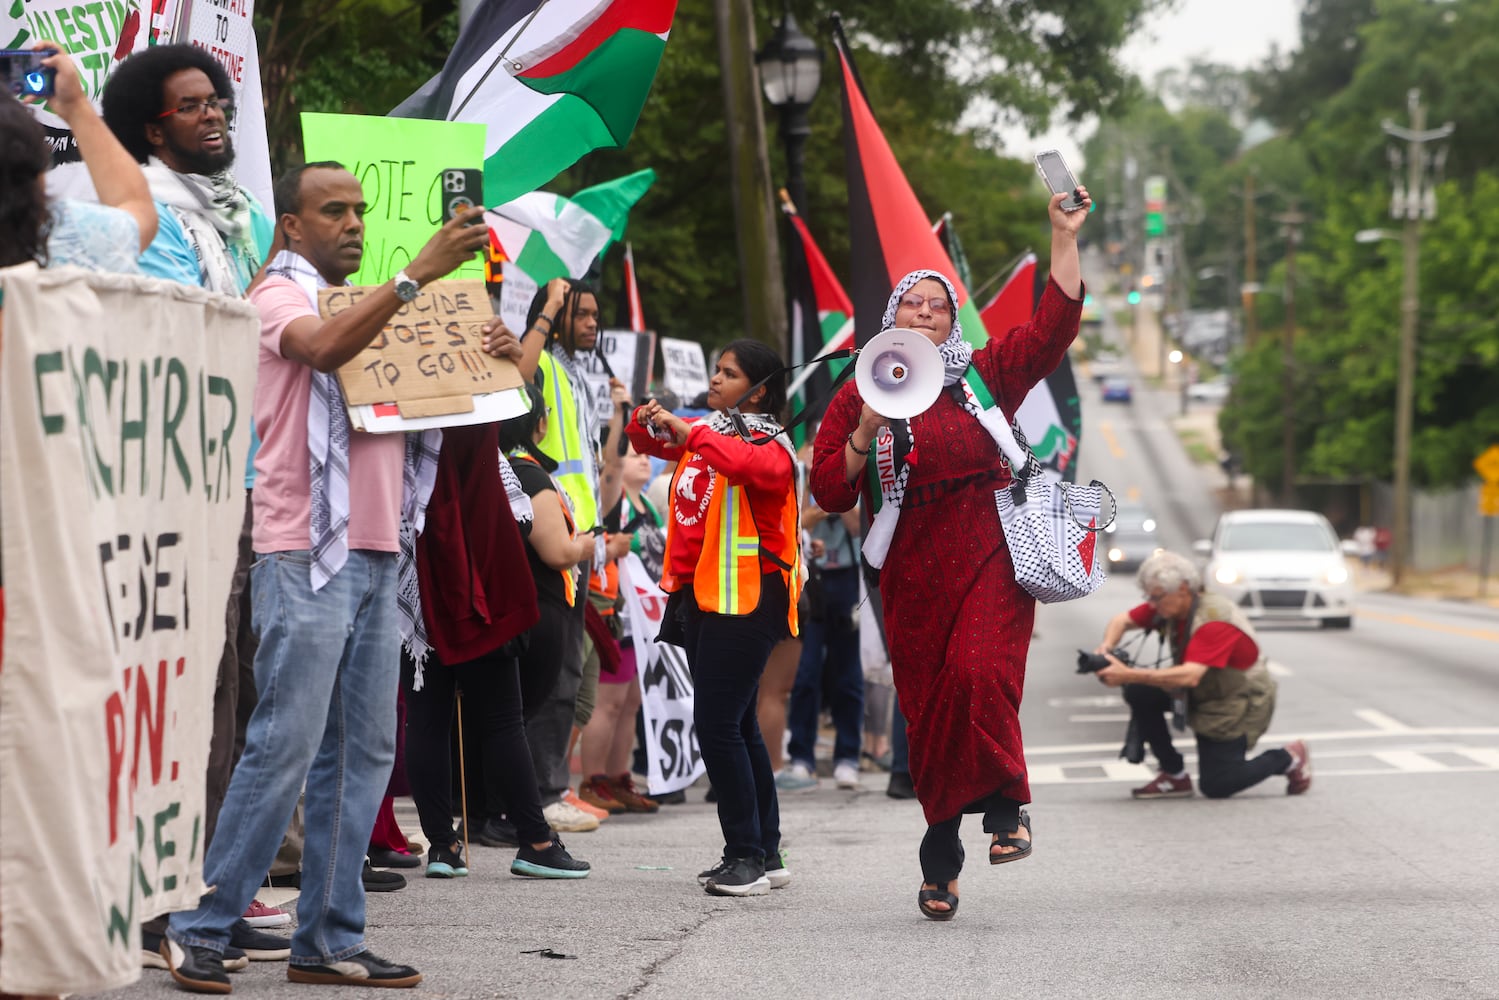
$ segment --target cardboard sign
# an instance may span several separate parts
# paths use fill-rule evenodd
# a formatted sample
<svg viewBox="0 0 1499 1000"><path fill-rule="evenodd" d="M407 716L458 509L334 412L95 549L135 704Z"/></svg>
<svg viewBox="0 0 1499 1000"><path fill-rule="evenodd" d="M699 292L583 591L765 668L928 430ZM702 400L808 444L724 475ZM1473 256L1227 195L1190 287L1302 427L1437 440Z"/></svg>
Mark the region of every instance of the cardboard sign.
<svg viewBox="0 0 1499 1000"><path fill-rule="evenodd" d="M403 417L439 417L474 412L474 396L514 389L524 383L518 368L507 359L497 359L482 351L481 326L493 316L483 280L448 280L431 283L393 316L381 333L360 354L339 369L339 378L349 407L395 403ZM327 319L334 316L376 291L369 287L322 288L319 293L320 314Z"/></svg>
<svg viewBox="0 0 1499 1000"><path fill-rule="evenodd" d="M408 264L442 224L442 171L452 168L482 168L485 157L485 128L484 124L373 116L302 113L305 161L334 160L345 164L360 182L367 205L365 216L365 250L360 270L350 277L354 285L380 285ZM455 278L483 278L484 261L477 256L453 272Z"/></svg>
<svg viewBox="0 0 1499 1000"><path fill-rule="evenodd" d="M676 394L684 405L708 389L707 367L701 344L691 341L663 337L660 341L664 367L663 382L666 388Z"/></svg>
<svg viewBox="0 0 1499 1000"><path fill-rule="evenodd" d="M212 702L225 635L224 615L245 509L244 472L254 391L259 318L250 304L192 287L142 277L25 265L0 271L5 310L4 350L0 357L0 529L6 588L3 667L0 671L0 905L0 991L9 994L95 994L134 982L140 975L141 923L155 915L196 906L202 892L204 780L212 725Z"/></svg>
<svg viewBox="0 0 1499 1000"><path fill-rule="evenodd" d="M598 351L575 355L581 371L592 390L600 426L606 426L613 415L614 405L610 398L609 379L611 370L628 388L632 402L637 405L647 397L649 381L651 355L655 337L654 333L640 333L624 330L600 330L598 336Z"/></svg>

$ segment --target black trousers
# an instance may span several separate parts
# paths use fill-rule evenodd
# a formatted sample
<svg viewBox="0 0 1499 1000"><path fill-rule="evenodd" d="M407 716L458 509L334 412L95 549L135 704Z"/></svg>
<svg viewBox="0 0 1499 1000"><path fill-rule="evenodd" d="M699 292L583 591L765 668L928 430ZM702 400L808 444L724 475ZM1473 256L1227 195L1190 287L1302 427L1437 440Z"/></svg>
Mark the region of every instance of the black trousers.
<svg viewBox="0 0 1499 1000"><path fill-rule="evenodd" d="M717 810L725 844L724 857L761 859L778 851L780 839L778 796L770 761L757 721L758 684L773 646L788 634L788 590L778 571L762 576L760 602L749 615L733 616L700 611L690 592L681 605L681 621L685 635L685 651L694 685L694 724L706 770L718 797Z"/></svg>
<svg viewBox="0 0 1499 1000"><path fill-rule="evenodd" d="M958 833L964 813L983 813L983 830L988 833L1011 834L1019 829L1019 815L1022 803L995 793L966 807L962 812L948 820L930 825L920 847L920 859L924 881L942 886L959 876L964 862L964 850Z"/></svg>
<svg viewBox="0 0 1499 1000"><path fill-rule="evenodd" d="M432 653L423 668L423 689L414 691L415 664L402 652L402 683L406 698L406 769L425 838L433 845L448 845L454 841L451 736L457 691L464 693L466 718L479 718L481 731L477 740L481 749L484 782L496 785L505 797L507 815L524 843L549 842L553 835L543 816L534 767L525 732L517 659L499 653L452 667L441 664ZM483 796L478 788L470 788L470 798Z"/></svg>
<svg viewBox="0 0 1499 1000"><path fill-rule="evenodd" d="M1162 688L1141 684L1125 684L1122 689L1123 696L1131 711L1132 719L1146 744L1157 760L1161 771L1174 775L1183 771L1186 765L1181 754L1174 746L1166 715L1172 711L1172 696Z"/></svg>

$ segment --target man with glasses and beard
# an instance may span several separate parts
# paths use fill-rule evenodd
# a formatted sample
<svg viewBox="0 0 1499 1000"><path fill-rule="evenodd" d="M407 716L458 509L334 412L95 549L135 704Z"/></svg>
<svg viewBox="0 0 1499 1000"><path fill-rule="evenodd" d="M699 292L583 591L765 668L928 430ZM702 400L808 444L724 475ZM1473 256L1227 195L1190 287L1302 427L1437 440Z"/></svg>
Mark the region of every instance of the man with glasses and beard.
<svg viewBox="0 0 1499 1000"><path fill-rule="evenodd" d="M231 169L235 157L229 127L234 111L231 83L224 68L209 53L188 44L155 46L126 58L114 70L101 95L104 121L143 169L159 219L158 234L139 260L141 268L149 276L205 288L232 297L241 297L271 249L273 223L255 196L235 182ZM248 500L226 615L226 639L215 688L213 730L206 780L204 847L210 842L255 698L253 671L254 643L248 625L251 508ZM247 959L280 960L290 954L287 941L257 928L290 924L290 915L256 901L232 931L228 961L239 968ZM159 950L166 921L157 919L143 926L142 965L165 969ZM260 438L254 435L246 467L246 489L253 487L253 462Z"/></svg>

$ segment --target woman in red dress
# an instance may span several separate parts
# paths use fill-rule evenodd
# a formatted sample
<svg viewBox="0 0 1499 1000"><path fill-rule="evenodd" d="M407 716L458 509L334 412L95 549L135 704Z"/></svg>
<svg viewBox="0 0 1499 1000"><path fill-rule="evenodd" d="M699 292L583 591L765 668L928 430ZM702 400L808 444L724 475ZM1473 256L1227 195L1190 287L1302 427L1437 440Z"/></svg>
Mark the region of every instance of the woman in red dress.
<svg viewBox="0 0 1499 1000"><path fill-rule="evenodd" d="M977 405L962 378L971 364L1010 420L1032 387L1057 367L1078 331L1083 293L1076 236L1088 209L1067 213L1059 207L1065 195L1054 195L1048 208L1053 230L1051 276L1032 321L974 351L962 339L955 290L948 279L933 271L916 271L904 277L892 293L881 327L917 329L938 345L946 368L945 387L931 408L908 421L888 420L871 409L850 382L832 400L816 439L810 487L820 507L832 513L850 509L862 492L877 514L864 545L865 557L879 569L885 628L900 707L907 717L911 775L929 827L920 850L924 881L917 903L930 919L948 920L958 909L957 880L964 858L958 827L963 813L982 812L993 865L1026 858L1031 850L1031 824L1022 806L1031 801L1018 717L1035 602L1016 582L993 495L1010 481L1009 466L977 418Z"/></svg>

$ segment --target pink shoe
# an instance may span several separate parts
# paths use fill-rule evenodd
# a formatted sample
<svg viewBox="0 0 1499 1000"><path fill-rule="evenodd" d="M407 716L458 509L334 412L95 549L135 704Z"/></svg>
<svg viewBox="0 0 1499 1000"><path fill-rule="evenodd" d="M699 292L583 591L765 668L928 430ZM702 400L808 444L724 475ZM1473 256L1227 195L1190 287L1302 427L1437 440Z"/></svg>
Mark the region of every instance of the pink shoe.
<svg viewBox="0 0 1499 1000"><path fill-rule="evenodd" d="M1193 785L1189 774L1179 779L1162 772L1145 785L1132 790L1131 795L1137 799L1144 799L1174 797L1191 797L1193 793Z"/></svg>
<svg viewBox="0 0 1499 1000"><path fill-rule="evenodd" d="M1303 795L1310 788L1312 781L1312 771L1308 749L1303 741L1297 740L1283 747L1292 759L1292 766L1285 772L1288 779L1287 795Z"/></svg>
<svg viewBox="0 0 1499 1000"><path fill-rule="evenodd" d="M244 920L253 927L262 928L275 928L287 926L291 923L291 916L286 910L268 905L257 899L252 901L243 916Z"/></svg>

